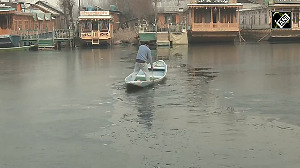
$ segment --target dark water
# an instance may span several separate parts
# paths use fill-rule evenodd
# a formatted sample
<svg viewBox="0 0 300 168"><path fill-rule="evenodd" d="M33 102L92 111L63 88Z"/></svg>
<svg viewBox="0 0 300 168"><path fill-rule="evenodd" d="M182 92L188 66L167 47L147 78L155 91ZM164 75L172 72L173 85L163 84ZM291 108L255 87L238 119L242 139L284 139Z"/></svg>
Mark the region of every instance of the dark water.
<svg viewBox="0 0 300 168"><path fill-rule="evenodd" d="M9 168L21 167L25 168L56 167L151 167L155 165L177 167L193 167L192 163L198 163L189 155L194 156L193 150L167 149L167 144L177 146L195 143L190 138L183 142L176 142L176 136L184 136L189 129L194 130L198 122L204 125L210 122L205 116L209 114L228 112L241 112L247 115L256 115L274 118L293 125L300 126L300 80L299 76L300 68L300 51L299 44L275 44L262 43L256 44L177 46L173 48L158 48L152 51L156 59L164 59L168 65L167 81L153 87L129 92L124 86L124 78L133 71L134 60L137 48L132 46L117 46L105 49L96 49L28 52L12 53L0 53L0 167ZM173 160L168 156L155 154L154 149L158 152L171 153L175 151ZM221 122L228 126L233 124L234 119L228 118ZM148 151L149 155L141 155L141 151ZM181 157L186 161L180 163ZM133 151L129 156L127 151ZM161 132L160 136L154 132Z"/></svg>

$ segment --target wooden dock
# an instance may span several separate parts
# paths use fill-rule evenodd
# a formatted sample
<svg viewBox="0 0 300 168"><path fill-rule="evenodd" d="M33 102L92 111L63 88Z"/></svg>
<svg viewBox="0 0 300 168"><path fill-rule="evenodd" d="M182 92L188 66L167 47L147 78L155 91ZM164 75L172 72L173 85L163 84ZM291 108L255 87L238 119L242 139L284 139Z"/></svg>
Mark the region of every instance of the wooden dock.
<svg viewBox="0 0 300 168"><path fill-rule="evenodd" d="M57 48L55 49L60 49L62 45L62 43L65 43L72 48L74 45L74 37L73 30L67 29L56 29L52 32L41 32L37 30L26 30L21 32L20 34L21 38L20 45L22 46L33 45L37 45L39 49L52 49Z"/></svg>

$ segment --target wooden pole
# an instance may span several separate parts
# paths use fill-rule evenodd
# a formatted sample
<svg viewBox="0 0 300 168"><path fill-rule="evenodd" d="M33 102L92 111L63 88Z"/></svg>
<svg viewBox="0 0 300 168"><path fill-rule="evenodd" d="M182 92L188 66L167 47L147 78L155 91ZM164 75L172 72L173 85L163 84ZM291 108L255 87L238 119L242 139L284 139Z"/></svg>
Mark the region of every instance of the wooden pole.
<svg viewBox="0 0 300 168"><path fill-rule="evenodd" d="M219 10L219 15L218 22L220 23L221 20L220 15L220 9L222 8L218 8Z"/></svg>
<svg viewBox="0 0 300 168"><path fill-rule="evenodd" d="M79 15L80 15L81 3L81 1L79 0L78 4L79 3L78 11L79 9Z"/></svg>
<svg viewBox="0 0 300 168"><path fill-rule="evenodd" d="M211 8L211 19L210 28L214 27L213 26L213 8Z"/></svg>
<svg viewBox="0 0 300 168"><path fill-rule="evenodd" d="M158 23L157 18L157 0L155 0L155 31L157 35L157 31L158 27L157 24Z"/></svg>
<svg viewBox="0 0 300 168"><path fill-rule="evenodd" d="M191 17L192 28L193 28L194 20L194 8L192 8L191 13L192 16Z"/></svg>

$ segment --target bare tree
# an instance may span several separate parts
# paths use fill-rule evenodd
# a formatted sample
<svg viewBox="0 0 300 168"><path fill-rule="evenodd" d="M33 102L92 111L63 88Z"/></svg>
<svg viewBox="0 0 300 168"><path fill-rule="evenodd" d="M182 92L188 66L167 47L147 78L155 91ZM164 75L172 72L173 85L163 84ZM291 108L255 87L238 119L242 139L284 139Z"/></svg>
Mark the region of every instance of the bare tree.
<svg viewBox="0 0 300 168"><path fill-rule="evenodd" d="M70 18L71 26L73 27L71 27L74 31L75 25L74 27L73 13L74 8L75 4L75 0L66 0L68 3L68 9Z"/></svg>
<svg viewBox="0 0 300 168"><path fill-rule="evenodd" d="M149 17L149 16L154 14L154 9L152 4L152 0L130 0L130 5L132 13L133 16L139 18L144 18Z"/></svg>
<svg viewBox="0 0 300 168"><path fill-rule="evenodd" d="M73 9L75 5L75 0L58 0L58 4L61 9L62 9L64 13L64 18L65 16L67 26L71 26L72 29L74 29L73 14Z"/></svg>
<svg viewBox="0 0 300 168"><path fill-rule="evenodd" d="M121 11L126 15L130 17L145 18L149 16L154 14L153 4L152 6L153 1L151 0L112 0L112 3L116 5L120 11Z"/></svg>

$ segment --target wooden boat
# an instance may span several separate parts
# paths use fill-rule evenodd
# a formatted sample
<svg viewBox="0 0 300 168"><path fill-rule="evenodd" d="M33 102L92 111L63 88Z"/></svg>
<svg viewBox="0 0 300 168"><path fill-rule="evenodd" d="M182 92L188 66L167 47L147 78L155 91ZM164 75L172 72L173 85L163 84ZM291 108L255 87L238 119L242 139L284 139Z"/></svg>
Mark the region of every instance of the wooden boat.
<svg viewBox="0 0 300 168"><path fill-rule="evenodd" d="M153 71L151 70L151 66L152 65L148 64L148 67L150 75L150 81L146 81L146 79L145 75L142 70L140 70L136 77L136 78L133 82L132 77L132 73L124 79L127 87L146 87L160 82L164 80L166 76L167 72L167 64L162 60L158 60L153 63Z"/></svg>

